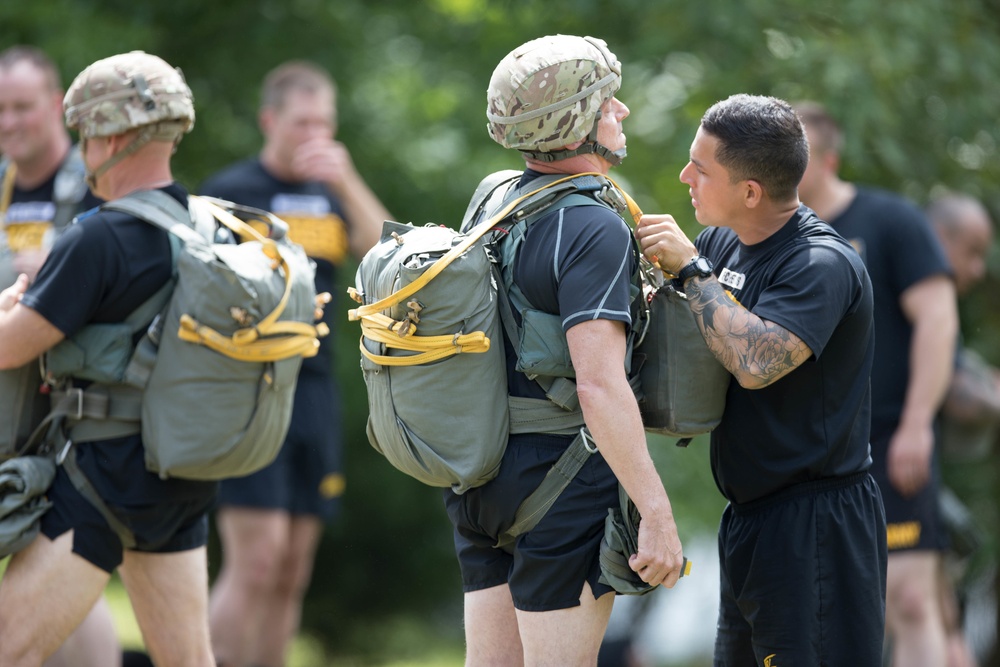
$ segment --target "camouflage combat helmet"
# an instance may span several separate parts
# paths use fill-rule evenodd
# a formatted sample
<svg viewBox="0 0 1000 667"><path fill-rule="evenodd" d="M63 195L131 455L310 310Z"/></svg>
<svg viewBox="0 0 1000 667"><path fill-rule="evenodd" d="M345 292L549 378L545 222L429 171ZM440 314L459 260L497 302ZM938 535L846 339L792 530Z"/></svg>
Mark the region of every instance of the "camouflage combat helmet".
<svg viewBox="0 0 1000 667"><path fill-rule="evenodd" d="M193 127L195 116L192 94L181 73L160 58L139 50L98 60L78 75L69 88L64 99L65 118L68 127L78 130L82 138L106 137L123 133L131 129L157 125L155 140L175 141Z"/></svg>
<svg viewBox="0 0 1000 667"><path fill-rule="evenodd" d="M596 143L597 125L602 104L615 95L621 84L621 65L602 39L555 34L532 40L514 50L502 60L494 71L488 89L488 129L492 138L504 147L518 149L534 159L548 162L584 153L597 153L617 165L624 156L624 150L615 153ZM575 150L558 150L581 139L585 143Z"/></svg>
<svg viewBox="0 0 1000 667"><path fill-rule="evenodd" d="M140 51L133 51L97 61L78 74L63 99L67 127L78 130L82 140L118 135L134 129L138 130L135 139L88 175L88 183L94 189L97 177L150 141L178 143L183 135L193 128L195 117L192 94L179 69L175 69L159 57Z"/></svg>

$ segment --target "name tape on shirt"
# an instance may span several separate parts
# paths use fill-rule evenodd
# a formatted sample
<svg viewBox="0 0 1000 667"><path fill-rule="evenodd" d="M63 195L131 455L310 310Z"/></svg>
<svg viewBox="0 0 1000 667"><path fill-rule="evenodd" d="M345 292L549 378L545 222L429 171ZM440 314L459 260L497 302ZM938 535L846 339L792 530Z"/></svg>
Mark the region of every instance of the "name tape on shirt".
<svg viewBox="0 0 1000 667"><path fill-rule="evenodd" d="M735 272L727 268L723 268L718 279L720 283L732 289L738 290L742 288L745 282L745 275L740 273Z"/></svg>

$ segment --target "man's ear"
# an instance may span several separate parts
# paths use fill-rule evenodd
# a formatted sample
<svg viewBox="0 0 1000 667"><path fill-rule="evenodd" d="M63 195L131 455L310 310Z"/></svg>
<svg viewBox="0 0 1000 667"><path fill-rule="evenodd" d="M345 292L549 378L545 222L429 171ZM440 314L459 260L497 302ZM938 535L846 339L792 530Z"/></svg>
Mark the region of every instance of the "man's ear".
<svg viewBox="0 0 1000 667"><path fill-rule="evenodd" d="M266 137L269 133L274 121L274 109L271 107L264 107L258 113L258 126L262 134Z"/></svg>
<svg viewBox="0 0 1000 667"><path fill-rule="evenodd" d="M64 94L61 90L53 91L50 102L53 113L59 120L60 124L62 124L64 117L64 113L63 104Z"/></svg>
<svg viewBox="0 0 1000 667"><path fill-rule="evenodd" d="M839 173L840 167L840 154L834 150L829 150L824 153L823 158L827 171L831 174L836 175Z"/></svg>
<svg viewBox="0 0 1000 667"><path fill-rule="evenodd" d="M762 187L758 181L751 179L743 181L744 193L744 201L745 205L748 209L752 209L759 205L763 200L765 194Z"/></svg>

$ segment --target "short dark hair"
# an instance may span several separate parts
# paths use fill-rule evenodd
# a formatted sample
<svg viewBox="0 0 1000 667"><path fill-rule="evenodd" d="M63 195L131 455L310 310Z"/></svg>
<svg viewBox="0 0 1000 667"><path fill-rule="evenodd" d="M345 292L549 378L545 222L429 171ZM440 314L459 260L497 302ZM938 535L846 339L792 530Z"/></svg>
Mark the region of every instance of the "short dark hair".
<svg viewBox="0 0 1000 667"><path fill-rule="evenodd" d="M57 67L50 57L43 51L36 47L28 45L14 45L0 52L0 69L9 69L21 62L27 62L43 73L48 81L49 85L53 91L62 90L61 76Z"/></svg>
<svg viewBox="0 0 1000 667"><path fill-rule="evenodd" d="M784 201L794 198L808 162L809 152L803 126L795 112L787 102L773 97L737 94L715 104L706 111L701 121L701 128L718 139L719 145L715 157L730 173L732 181L756 180L769 198L775 201Z"/></svg>
<svg viewBox="0 0 1000 667"><path fill-rule="evenodd" d="M287 99L289 92L295 90L313 92L328 90L336 94L336 85L328 71L316 63L305 60L294 60L283 63L272 70L265 76L261 92L261 107L281 108Z"/></svg>

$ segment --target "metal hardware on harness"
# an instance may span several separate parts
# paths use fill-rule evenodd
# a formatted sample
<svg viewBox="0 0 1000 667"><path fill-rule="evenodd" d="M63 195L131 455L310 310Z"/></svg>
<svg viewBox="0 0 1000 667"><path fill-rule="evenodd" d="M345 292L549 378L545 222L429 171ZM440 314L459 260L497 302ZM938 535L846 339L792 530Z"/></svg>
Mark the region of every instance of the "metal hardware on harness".
<svg viewBox="0 0 1000 667"><path fill-rule="evenodd" d="M586 427L581 427L580 432L581 437L585 448L590 454L598 453L598 448L596 444L592 444L593 440L586 431Z"/></svg>
<svg viewBox="0 0 1000 667"><path fill-rule="evenodd" d="M69 451L73 444L72 440L68 439L65 444L59 453L56 457L56 462L59 466L63 463Z"/></svg>
<svg viewBox="0 0 1000 667"><path fill-rule="evenodd" d="M628 205L624 197L617 189L609 185L604 185L598 194L599 198L620 213L627 210Z"/></svg>
<svg viewBox="0 0 1000 667"><path fill-rule="evenodd" d="M66 394L67 398L75 394L77 399L76 414L70 417L77 420L83 420L84 397L84 393L82 389L73 387L66 390Z"/></svg>

